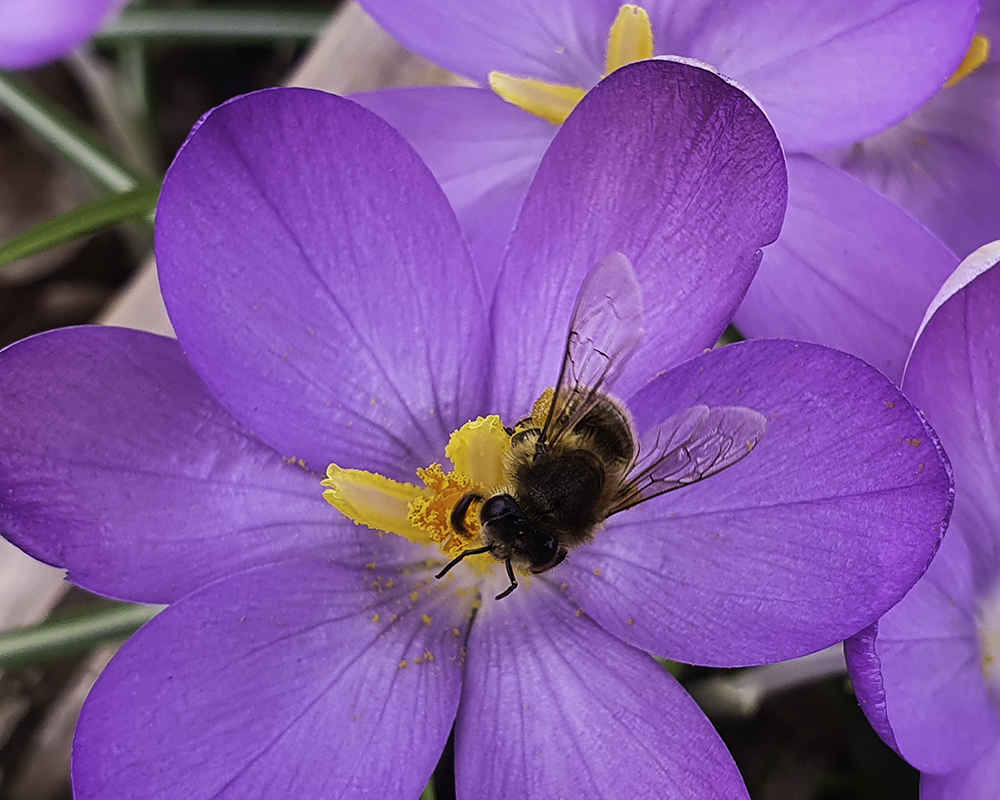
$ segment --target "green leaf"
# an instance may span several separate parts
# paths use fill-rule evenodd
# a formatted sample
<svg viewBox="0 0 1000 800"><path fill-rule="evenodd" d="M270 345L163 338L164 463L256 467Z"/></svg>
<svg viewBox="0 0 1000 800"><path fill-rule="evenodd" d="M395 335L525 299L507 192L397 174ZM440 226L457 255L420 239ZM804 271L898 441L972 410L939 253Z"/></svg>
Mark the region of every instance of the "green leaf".
<svg viewBox="0 0 1000 800"><path fill-rule="evenodd" d="M434 785L433 775L431 779L427 784L418 800L436 800L436 794Z"/></svg>
<svg viewBox="0 0 1000 800"><path fill-rule="evenodd" d="M0 105L15 119L22 123L83 172L105 191L118 193L133 190L146 180L114 156L83 126L65 111L31 88L16 76L0 70Z"/></svg>
<svg viewBox="0 0 1000 800"><path fill-rule="evenodd" d="M255 44L277 41L310 41L318 36L319 32L330 16L330 11L253 10L237 7L231 9L209 8L141 8L131 7L125 9L114 23L94 37L96 44L115 45L130 41L141 40L152 43Z"/></svg>
<svg viewBox="0 0 1000 800"><path fill-rule="evenodd" d="M88 236L123 221L153 214L160 189L159 184L146 184L137 189L94 201L46 221L0 246L0 266L51 248L68 241Z"/></svg>
<svg viewBox="0 0 1000 800"><path fill-rule="evenodd" d="M102 644L127 638L146 622L162 610L163 606L154 606L117 603L111 606L106 605L69 618L54 618L33 626L0 633L0 669L18 668L83 654Z"/></svg>

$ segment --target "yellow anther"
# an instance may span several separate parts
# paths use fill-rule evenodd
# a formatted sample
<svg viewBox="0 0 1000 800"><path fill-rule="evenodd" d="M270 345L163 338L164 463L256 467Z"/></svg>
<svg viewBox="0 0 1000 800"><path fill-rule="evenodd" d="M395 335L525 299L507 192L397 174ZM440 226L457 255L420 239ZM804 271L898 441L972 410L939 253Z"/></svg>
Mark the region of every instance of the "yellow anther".
<svg viewBox="0 0 1000 800"><path fill-rule="evenodd" d="M343 469L332 463L327 470L327 478L321 484L328 487L323 496L332 505L357 524L363 524L375 530L398 534L414 541L430 543L429 537L410 523L408 517L410 503L421 494L421 489L413 484L397 482L378 474L359 470Z"/></svg>
<svg viewBox="0 0 1000 800"><path fill-rule="evenodd" d="M967 51L961 63L955 72L944 85L945 88L952 87L974 72L988 60L991 48L991 43L987 37L977 33L973 38Z"/></svg>
<svg viewBox="0 0 1000 800"><path fill-rule="evenodd" d="M531 78L521 78L493 70L489 75L489 85L500 97L530 113L557 125L562 124L581 99L585 96L586 90L580 87L551 83Z"/></svg>
<svg viewBox="0 0 1000 800"><path fill-rule="evenodd" d="M482 493L483 487L472 482L467 475L457 472L445 473L440 464L433 464L426 468L417 470L418 475L430 491L413 499L409 507L408 519L413 526L427 532L446 556L452 557L468 547L470 542L478 536L478 526L473 524L470 535L463 535L451 526L451 512L467 493Z"/></svg>
<svg viewBox="0 0 1000 800"><path fill-rule="evenodd" d="M323 494L326 500L353 521L383 532L393 533L425 545L435 544L449 559L466 549L479 535L478 504L468 503L464 532L453 528L451 516L456 506L466 495L485 496L504 482L504 462L510 447L510 437L499 418L494 415L467 423L452 435L444 452L456 469L447 472L437 463L416 470L424 486L398 482L377 474L330 465L323 485L329 487ZM391 588L394 582L390 578L384 586Z"/></svg>
<svg viewBox="0 0 1000 800"><path fill-rule="evenodd" d="M451 436L444 455L454 464L455 472L467 475L473 483L477 483L487 487L500 485L506 481L503 469L505 455L510 448L510 439L498 415L484 416L462 426L461 430Z"/></svg>
<svg viewBox="0 0 1000 800"><path fill-rule="evenodd" d="M586 88L572 85L553 83L529 77L517 77L498 71L491 71L488 77L490 88L502 98L530 113L557 125L562 124L586 93ZM648 13L640 6L633 4L623 4L610 30L605 65L605 75L629 63L650 58L654 55L653 31Z"/></svg>
<svg viewBox="0 0 1000 800"><path fill-rule="evenodd" d="M606 62L605 73L609 74L625 65L652 57L654 53L653 31L649 16L645 9L633 4L625 4L620 9L610 31Z"/></svg>

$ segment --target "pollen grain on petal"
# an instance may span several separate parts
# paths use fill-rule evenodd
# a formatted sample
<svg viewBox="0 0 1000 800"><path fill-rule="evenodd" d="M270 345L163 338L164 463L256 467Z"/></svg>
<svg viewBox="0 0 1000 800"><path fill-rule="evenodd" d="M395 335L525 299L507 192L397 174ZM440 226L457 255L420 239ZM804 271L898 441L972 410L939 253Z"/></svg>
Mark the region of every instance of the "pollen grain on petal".
<svg viewBox="0 0 1000 800"><path fill-rule="evenodd" d="M653 31L648 13L640 6L633 4L623 4L610 30L605 69L607 75L625 65L652 57L654 53Z"/></svg>
<svg viewBox="0 0 1000 800"><path fill-rule="evenodd" d="M991 42L987 37L981 34L975 34L963 59L956 71L944 84L944 88L952 87L974 72L988 60L991 49Z"/></svg>
<svg viewBox="0 0 1000 800"><path fill-rule="evenodd" d="M562 124L587 92L584 88L562 84L551 83L532 78L521 78L497 71L491 71L489 75L489 84L492 90L502 98L530 113L557 125Z"/></svg>

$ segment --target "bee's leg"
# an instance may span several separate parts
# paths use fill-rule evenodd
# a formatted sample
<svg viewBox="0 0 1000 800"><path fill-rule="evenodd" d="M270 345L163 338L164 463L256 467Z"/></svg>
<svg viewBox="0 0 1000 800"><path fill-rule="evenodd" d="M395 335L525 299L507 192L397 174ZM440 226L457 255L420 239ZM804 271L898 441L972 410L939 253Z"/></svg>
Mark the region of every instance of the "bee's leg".
<svg viewBox="0 0 1000 800"><path fill-rule="evenodd" d="M517 588L518 584L514 574L510 558L509 557L505 559L506 570L510 581L509 587L494 598L499 600L509 595L513 590Z"/></svg>
<svg viewBox="0 0 1000 800"><path fill-rule="evenodd" d="M461 553L444 567L435 577L437 580L441 578L456 565L466 557L487 552L491 549L488 545L484 547L467 550Z"/></svg>
<svg viewBox="0 0 1000 800"><path fill-rule="evenodd" d="M468 535L469 533L465 524L465 517L472 503L477 502L481 502L484 500L483 496L476 493L467 493L457 502L450 514L450 523L452 528L460 533Z"/></svg>
<svg viewBox="0 0 1000 800"><path fill-rule="evenodd" d="M560 547L556 553L552 560L540 567L534 567L530 569L532 574L540 574L553 568L562 562L566 558L568 551L565 547Z"/></svg>

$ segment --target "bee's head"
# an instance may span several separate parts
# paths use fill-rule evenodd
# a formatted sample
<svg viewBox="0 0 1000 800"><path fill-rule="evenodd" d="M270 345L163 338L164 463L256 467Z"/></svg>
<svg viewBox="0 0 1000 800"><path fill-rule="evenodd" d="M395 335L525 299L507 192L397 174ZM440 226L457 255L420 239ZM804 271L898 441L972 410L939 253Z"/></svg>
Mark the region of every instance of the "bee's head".
<svg viewBox="0 0 1000 800"><path fill-rule="evenodd" d="M499 494L488 499L481 508L482 538L490 553L499 560L511 560L526 565L533 570L544 568L553 563L559 554L560 544L557 537L542 531L527 519L514 497L508 494Z"/></svg>

